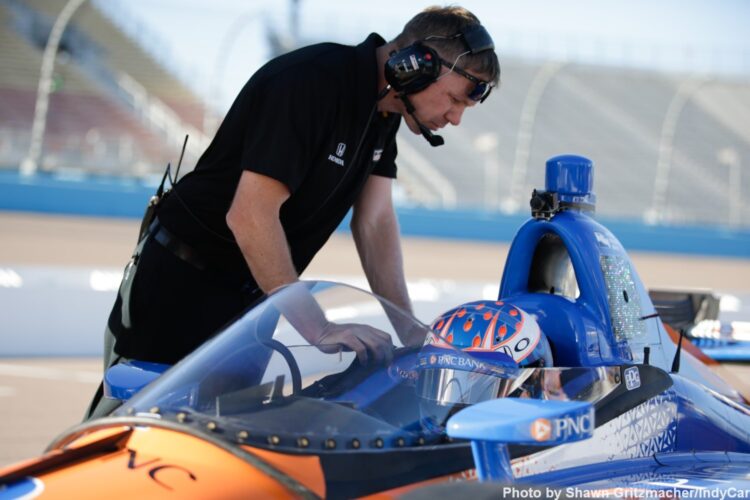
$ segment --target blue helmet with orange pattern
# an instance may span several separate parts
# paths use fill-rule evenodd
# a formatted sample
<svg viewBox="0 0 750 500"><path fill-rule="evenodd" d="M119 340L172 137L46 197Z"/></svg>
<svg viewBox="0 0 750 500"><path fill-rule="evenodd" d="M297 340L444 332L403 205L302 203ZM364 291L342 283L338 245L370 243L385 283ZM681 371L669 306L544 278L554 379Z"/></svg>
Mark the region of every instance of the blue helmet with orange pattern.
<svg viewBox="0 0 750 500"><path fill-rule="evenodd" d="M491 363L494 355L502 353L512 358L521 368L552 366L553 362L551 349L548 340L533 317L518 307L506 301L481 300L463 304L446 312L438 317L431 326L436 334L427 339L426 343L448 343L454 347Z"/></svg>
<svg viewBox="0 0 750 500"><path fill-rule="evenodd" d="M466 406L487 400L506 396L520 368L552 366L552 357L549 343L534 318L520 308L508 302L482 300L463 304L444 313L434 321L417 358L417 393L420 398L420 411L424 428L441 433L449 417Z"/></svg>

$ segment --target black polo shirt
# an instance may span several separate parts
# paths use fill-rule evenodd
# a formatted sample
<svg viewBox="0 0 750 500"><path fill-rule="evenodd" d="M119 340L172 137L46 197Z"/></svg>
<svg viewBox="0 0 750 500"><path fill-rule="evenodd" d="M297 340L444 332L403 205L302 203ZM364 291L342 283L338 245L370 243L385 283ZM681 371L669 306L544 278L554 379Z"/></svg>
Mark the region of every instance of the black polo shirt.
<svg viewBox="0 0 750 500"><path fill-rule="evenodd" d="M241 91L195 169L180 180L160 208L158 216L164 225L208 261L209 267L238 281L253 280L225 219L243 170L250 170L278 180L289 188L291 196L281 207L280 219L290 246L292 259L298 272L302 272L340 223L357 198L370 174L396 178L396 134L400 121L399 114L386 116L376 111L378 72L375 49L386 42L378 35L372 33L362 44L353 46L325 43L302 48L272 60L255 73Z"/></svg>

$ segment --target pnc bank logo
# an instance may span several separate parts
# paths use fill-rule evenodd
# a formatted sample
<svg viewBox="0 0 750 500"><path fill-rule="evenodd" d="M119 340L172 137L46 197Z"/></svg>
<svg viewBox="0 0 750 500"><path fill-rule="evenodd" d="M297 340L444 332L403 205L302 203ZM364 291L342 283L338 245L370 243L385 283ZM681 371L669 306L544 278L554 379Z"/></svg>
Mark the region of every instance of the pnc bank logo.
<svg viewBox="0 0 750 500"><path fill-rule="evenodd" d="M594 415L592 411L583 415L571 416L567 416L551 420L540 418L536 419L530 426L530 433L532 438L539 442L554 440L558 440L565 441L579 437L582 434L593 432L594 428Z"/></svg>
<svg viewBox="0 0 750 500"><path fill-rule="evenodd" d="M545 441L549 440L552 436L552 425L549 420L543 418L539 418L534 421L531 425L530 429L531 435L536 441Z"/></svg>

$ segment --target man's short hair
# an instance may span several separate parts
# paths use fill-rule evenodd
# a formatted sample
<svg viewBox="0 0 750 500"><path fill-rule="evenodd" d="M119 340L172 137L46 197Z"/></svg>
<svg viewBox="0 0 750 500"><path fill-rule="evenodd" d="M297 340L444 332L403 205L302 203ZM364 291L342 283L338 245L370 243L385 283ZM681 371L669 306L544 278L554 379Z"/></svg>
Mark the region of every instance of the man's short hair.
<svg viewBox="0 0 750 500"><path fill-rule="evenodd" d="M481 24L478 18L467 9L456 6L439 7L433 6L427 8L408 21L401 33L393 41L399 50L419 41L433 48L447 61L454 62L461 55L458 66L494 83L498 84L500 77L500 65L497 55L494 50L488 50L475 54L463 54L467 51L465 43L461 38L449 40L434 39L425 41L426 38L433 36L451 36L461 32L469 26Z"/></svg>

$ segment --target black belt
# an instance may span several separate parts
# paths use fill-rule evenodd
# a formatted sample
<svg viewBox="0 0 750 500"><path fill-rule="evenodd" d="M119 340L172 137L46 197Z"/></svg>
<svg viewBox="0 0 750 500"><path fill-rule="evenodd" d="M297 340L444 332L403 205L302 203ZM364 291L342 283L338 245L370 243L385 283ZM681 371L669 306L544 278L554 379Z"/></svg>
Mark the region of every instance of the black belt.
<svg viewBox="0 0 750 500"><path fill-rule="evenodd" d="M149 227L149 233L153 238L156 241L174 255L187 263L200 270L205 270L207 266L196 250L176 237L162 225L157 216Z"/></svg>

